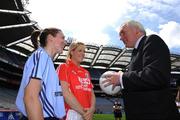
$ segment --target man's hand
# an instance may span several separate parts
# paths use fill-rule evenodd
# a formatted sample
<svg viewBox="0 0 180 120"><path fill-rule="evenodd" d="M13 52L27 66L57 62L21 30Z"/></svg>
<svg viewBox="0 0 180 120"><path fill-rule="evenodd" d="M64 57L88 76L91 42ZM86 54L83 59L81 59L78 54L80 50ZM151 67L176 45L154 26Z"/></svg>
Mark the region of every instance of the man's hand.
<svg viewBox="0 0 180 120"><path fill-rule="evenodd" d="M105 85L103 86L106 87L110 85L113 85L112 89L113 91L115 87L119 85L120 85L120 78L123 72L121 71L117 72L115 72L106 76L106 80L105 80L101 83Z"/></svg>

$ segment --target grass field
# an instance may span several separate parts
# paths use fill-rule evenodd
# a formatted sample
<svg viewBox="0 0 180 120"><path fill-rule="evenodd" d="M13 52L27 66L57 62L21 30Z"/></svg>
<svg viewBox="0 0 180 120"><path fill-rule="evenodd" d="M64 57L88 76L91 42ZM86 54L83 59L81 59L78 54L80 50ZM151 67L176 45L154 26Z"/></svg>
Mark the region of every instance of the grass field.
<svg viewBox="0 0 180 120"><path fill-rule="evenodd" d="M114 120L114 115L112 114L95 114L93 120ZM121 120L125 120L125 117L124 114Z"/></svg>

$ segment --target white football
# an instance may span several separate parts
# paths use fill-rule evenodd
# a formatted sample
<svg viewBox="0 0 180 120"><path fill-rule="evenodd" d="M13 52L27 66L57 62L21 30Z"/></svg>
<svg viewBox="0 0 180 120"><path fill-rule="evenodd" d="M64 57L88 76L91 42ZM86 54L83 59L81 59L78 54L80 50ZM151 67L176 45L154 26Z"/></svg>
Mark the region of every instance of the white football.
<svg viewBox="0 0 180 120"><path fill-rule="evenodd" d="M115 72L116 71L107 71L101 75L99 82L100 87L102 90L104 92L109 95L114 95L118 93L120 91L121 87L120 86L116 86L114 89L113 91L112 89L112 85L110 85L106 87L103 86L107 83L102 83L105 79L106 81L106 77L109 76Z"/></svg>

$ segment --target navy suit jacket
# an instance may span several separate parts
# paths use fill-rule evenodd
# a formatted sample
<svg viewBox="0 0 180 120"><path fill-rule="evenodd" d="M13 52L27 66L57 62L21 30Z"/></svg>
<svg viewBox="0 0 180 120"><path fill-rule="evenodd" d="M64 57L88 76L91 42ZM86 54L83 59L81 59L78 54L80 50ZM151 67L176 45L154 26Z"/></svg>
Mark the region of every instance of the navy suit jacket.
<svg viewBox="0 0 180 120"><path fill-rule="evenodd" d="M144 36L141 40L139 44L137 49L134 49L132 55L132 59L129 65L128 72L124 72L123 76L122 76L124 88L122 92L124 100L126 116L127 120L131 119L138 120L145 120L149 119L152 120L156 119L171 120L180 120L179 114L174 100L170 91L170 74L171 68L170 53L168 47L160 37L156 35L151 35L149 36Z"/></svg>

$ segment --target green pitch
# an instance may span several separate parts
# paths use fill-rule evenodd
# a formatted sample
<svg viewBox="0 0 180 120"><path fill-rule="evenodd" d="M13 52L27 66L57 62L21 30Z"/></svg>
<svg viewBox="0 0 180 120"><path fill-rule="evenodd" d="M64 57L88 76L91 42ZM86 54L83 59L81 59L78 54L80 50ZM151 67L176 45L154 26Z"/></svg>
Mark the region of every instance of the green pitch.
<svg viewBox="0 0 180 120"><path fill-rule="evenodd" d="M114 115L112 114L95 114L93 120L114 120ZM125 120L125 116L124 114L121 120Z"/></svg>

